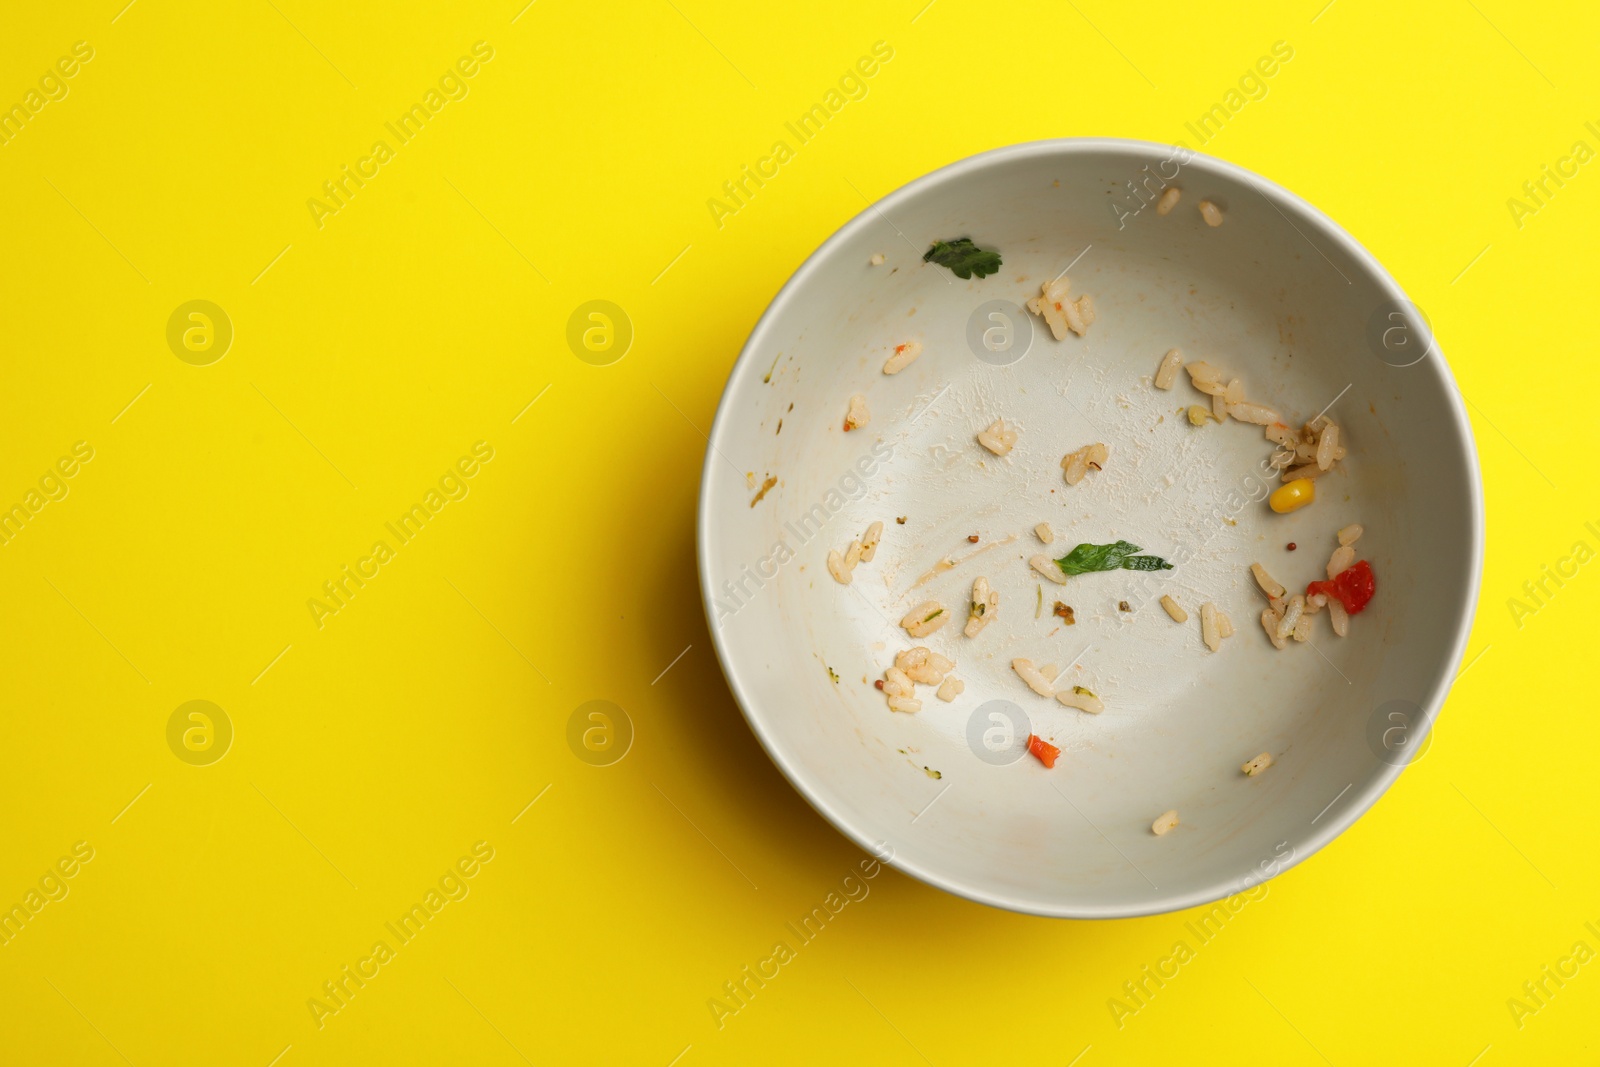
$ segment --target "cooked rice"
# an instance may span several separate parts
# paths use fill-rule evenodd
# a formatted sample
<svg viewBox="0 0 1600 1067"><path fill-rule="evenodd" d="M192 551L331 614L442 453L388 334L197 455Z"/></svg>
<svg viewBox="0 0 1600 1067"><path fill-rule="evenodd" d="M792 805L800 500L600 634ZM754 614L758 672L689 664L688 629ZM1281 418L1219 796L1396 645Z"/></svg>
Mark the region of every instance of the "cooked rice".
<svg viewBox="0 0 1600 1067"><path fill-rule="evenodd" d="M866 404L864 396L857 394L850 398L843 428L846 432L855 430L867 425L870 421L871 416Z"/></svg>
<svg viewBox="0 0 1600 1067"><path fill-rule="evenodd" d="M1276 635L1279 641L1287 640L1293 633L1304 611L1304 595L1296 594L1287 601L1282 617L1277 620Z"/></svg>
<svg viewBox="0 0 1600 1067"><path fill-rule="evenodd" d="M1342 546L1351 546L1364 534L1364 528L1360 523L1348 525L1337 531L1337 541Z"/></svg>
<svg viewBox="0 0 1600 1067"><path fill-rule="evenodd" d="M1262 610L1260 618L1263 628L1275 648L1281 650L1286 647L1286 640L1278 634L1279 614L1270 607Z"/></svg>
<svg viewBox="0 0 1600 1067"><path fill-rule="evenodd" d="M1012 668L1032 690L1041 696L1048 697L1054 696L1055 692L1052 682L1026 658L1016 658L1012 660Z"/></svg>
<svg viewBox="0 0 1600 1067"><path fill-rule="evenodd" d="M969 638L976 637L988 623L994 619L998 613L999 595L997 591L992 590L986 578L979 576L974 580L969 608L969 617L964 629L964 634Z"/></svg>
<svg viewBox="0 0 1600 1067"><path fill-rule="evenodd" d="M1216 205L1208 200L1201 200L1198 205L1199 212L1207 225L1214 228L1220 226L1223 221L1222 213Z"/></svg>
<svg viewBox="0 0 1600 1067"><path fill-rule="evenodd" d="M861 541L861 553L860 557L863 562L868 562L872 561L882 533L883 527L883 522L873 522L866 530Z"/></svg>
<svg viewBox="0 0 1600 1067"><path fill-rule="evenodd" d="M1309 640L1313 625L1313 612L1303 610L1292 632L1292 636L1295 641L1303 643Z"/></svg>
<svg viewBox="0 0 1600 1067"><path fill-rule="evenodd" d="M1257 583L1265 594L1270 598L1283 598L1286 589L1274 579L1270 575L1260 563L1252 563L1250 569Z"/></svg>
<svg viewBox="0 0 1600 1067"><path fill-rule="evenodd" d="M1322 432L1319 438L1315 457L1318 466L1324 470L1328 470L1333 464L1338 447L1340 433L1339 428L1336 424L1329 424Z"/></svg>
<svg viewBox="0 0 1600 1067"><path fill-rule="evenodd" d="M1005 456L1012 450L1019 437L1018 431L1006 425L1003 419L998 419L985 430L977 434L977 441L996 456Z"/></svg>
<svg viewBox="0 0 1600 1067"><path fill-rule="evenodd" d="M886 669L884 685L882 691L888 696L911 696L914 692L914 686L912 681L906 673L897 666L892 666Z"/></svg>
<svg viewBox="0 0 1600 1067"><path fill-rule="evenodd" d="M895 696L888 698L887 703L891 711L911 713L920 711L922 705L921 701L910 697Z"/></svg>
<svg viewBox="0 0 1600 1067"><path fill-rule="evenodd" d="M1237 403L1228 403L1227 410L1229 415L1242 422L1265 426L1280 421L1278 413L1263 405L1244 401Z"/></svg>
<svg viewBox="0 0 1600 1067"><path fill-rule="evenodd" d="M830 549L827 556L827 568L831 576L840 584L850 584L852 580L851 569L845 566L845 556L836 549Z"/></svg>
<svg viewBox="0 0 1600 1067"><path fill-rule="evenodd" d="M1212 416L1220 423L1227 421L1229 416L1228 409L1228 404L1223 393L1219 392L1212 395Z"/></svg>
<svg viewBox="0 0 1600 1067"><path fill-rule="evenodd" d="M1034 528L1034 532L1037 538L1043 543L1048 544L1053 543L1055 539L1055 535L1048 523L1039 523Z"/></svg>
<svg viewBox="0 0 1600 1067"><path fill-rule="evenodd" d="M1055 340L1063 340L1069 330L1082 337L1088 328L1095 320L1095 312L1092 299L1085 294L1074 301L1069 301L1070 279L1062 276L1041 285L1041 294L1030 299L1025 303L1029 310L1043 317L1049 326Z"/></svg>
<svg viewBox="0 0 1600 1067"><path fill-rule="evenodd" d="M1184 368L1189 374L1192 384L1216 382L1220 380L1221 376L1220 370L1208 362L1203 360L1187 364Z"/></svg>
<svg viewBox="0 0 1600 1067"><path fill-rule="evenodd" d="M922 344L917 341L910 341L895 346L894 350L883 366L883 373L889 375L897 374L917 359L922 352Z"/></svg>
<svg viewBox="0 0 1600 1067"><path fill-rule="evenodd" d="M941 701L951 702L965 690L964 682L952 675L948 677L941 683L936 691L936 695Z"/></svg>
<svg viewBox="0 0 1600 1067"><path fill-rule="evenodd" d="M873 266L881 266L887 259L883 253L874 253L869 260L869 264Z"/></svg>
<svg viewBox="0 0 1600 1067"><path fill-rule="evenodd" d="M1229 616L1219 608L1216 611L1216 621L1218 633L1223 640L1232 637L1236 632Z"/></svg>
<svg viewBox="0 0 1600 1067"><path fill-rule="evenodd" d="M1207 601L1200 606L1200 614L1203 644L1213 653L1219 650L1221 641L1221 636L1217 622L1217 610L1213 602Z"/></svg>
<svg viewBox="0 0 1600 1067"><path fill-rule="evenodd" d="M1065 706L1081 710L1091 714L1101 714L1104 710L1104 703L1093 691L1081 686L1073 686L1069 689L1060 689L1055 692L1056 699Z"/></svg>
<svg viewBox="0 0 1600 1067"><path fill-rule="evenodd" d="M1334 598L1329 598L1327 602L1332 628L1336 635L1342 637L1346 636L1348 631L1348 614L1342 602Z"/></svg>
<svg viewBox="0 0 1600 1067"><path fill-rule="evenodd" d="M1168 188L1163 192L1156 205L1157 215L1166 216L1178 203L1181 193L1178 187L1173 186Z"/></svg>
<svg viewBox="0 0 1600 1067"><path fill-rule="evenodd" d="M1069 485L1076 485L1085 477L1089 470L1101 471L1108 458L1109 450L1105 444L1096 442L1085 446L1064 456L1061 461L1065 481Z"/></svg>
<svg viewBox="0 0 1600 1067"><path fill-rule="evenodd" d="M1057 584L1067 585L1067 579L1053 559L1046 555L1040 554L1030 558L1028 562L1035 571L1044 577Z"/></svg>
<svg viewBox="0 0 1600 1067"><path fill-rule="evenodd" d="M923 646L915 646L896 655L895 667L903 672L914 682L921 684L939 684L947 673L956 666L953 661Z"/></svg>
<svg viewBox="0 0 1600 1067"><path fill-rule="evenodd" d="M1286 424L1278 421L1264 425L1264 436L1270 441L1287 448L1293 447L1297 442L1294 433Z"/></svg>
<svg viewBox="0 0 1600 1067"><path fill-rule="evenodd" d="M1188 618L1188 613L1169 595L1163 595L1159 602L1168 615L1177 623L1185 623Z"/></svg>
<svg viewBox="0 0 1600 1067"><path fill-rule="evenodd" d="M852 572L861 559L863 549L861 540L853 540L843 557L843 564L846 571Z"/></svg>
<svg viewBox="0 0 1600 1067"><path fill-rule="evenodd" d="M1273 762L1273 758L1269 752L1262 752L1242 765L1241 769L1246 776L1255 776L1271 766Z"/></svg>
<svg viewBox="0 0 1600 1067"><path fill-rule="evenodd" d="M1327 605L1329 599L1326 595L1318 593L1307 596L1306 601L1306 612L1308 615L1317 613Z"/></svg>
<svg viewBox="0 0 1600 1067"><path fill-rule="evenodd" d="M919 604L905 615L900 624L912 638L926 636L940 629L949 621L950 614L939 602L930 600Z"/></svg>
<svg viewBox="0 0 1600 1067"><path fill-rule="evenodd" d="M1158 836L1165 835L1179 824L1178 812L1174 809L1163 813L1154 820L1151 826L1152 832Z"/></svg>
<svg viewBox="0 0 1600 1067"><path fill-rule="evenodd" d="M1177 375L1183 364L1181 353L1179 349L1173 348L1166 353L1159 365L1153 380L1153 384L1157 389L1170 390L1175 382Z"/></svg>
<svg viewBox="0 0 1600 1067"><path fill-rule="evenodd" d="M1330 580L1354 564L1355 560L1355 551L1352 545L1342 543L1332 554L1326 568L1326 576Z"/></svg>
<svg viewBox="0 0 1600 1067"><path fill-rule="evenodd" d="M1325 472L1314 462L1285 470L1281 476L1281 480L1286 483L1302 478L1313 480Z"/></svg>

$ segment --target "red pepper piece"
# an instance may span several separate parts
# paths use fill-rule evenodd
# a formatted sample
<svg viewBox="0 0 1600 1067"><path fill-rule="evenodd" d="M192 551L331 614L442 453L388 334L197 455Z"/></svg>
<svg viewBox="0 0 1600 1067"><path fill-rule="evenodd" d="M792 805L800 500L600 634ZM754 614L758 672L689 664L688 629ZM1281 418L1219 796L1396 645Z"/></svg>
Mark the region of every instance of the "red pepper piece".
<svg viewBox="0 0 1600 1067"><path fill-rule="evenodd" d="M1048 768L1053 768L1060 751L1058 747L1050 744L1036 735L1030 734L1028 741L1028 751Z"/></svg>
<svg viewBox="0 0 1600 1067"><path fill-rule="evenodd" d="M1375 577L1368 561L1362 560L1338 574L1331 580L1312 581L1307 588L1307 595L1322 594L1339 600L1349 615L1359 614L1368 604L1375 592Z"/></svg>

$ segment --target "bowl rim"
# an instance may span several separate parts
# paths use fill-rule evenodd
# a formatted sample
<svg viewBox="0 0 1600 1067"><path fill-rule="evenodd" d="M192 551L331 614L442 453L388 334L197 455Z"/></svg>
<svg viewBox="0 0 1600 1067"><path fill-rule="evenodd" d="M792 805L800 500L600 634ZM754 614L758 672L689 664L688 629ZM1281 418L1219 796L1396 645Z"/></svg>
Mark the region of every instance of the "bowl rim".
<svg viewBox="0 0 1600 1067"><path fill-rule="evenodd" d="M778 291L751 331L728 375L708 438L697 509L696 554L703 609L716 655L736 704L767 755L794 789L841 834L885 863L929 885L965 899L1014 912L1054 918L1095 919L1128 918L1174 912L1222 900L1278 876L1323 849L1370 810L1411 762L1385 764L1335 816L1312 833L1270 877L1255 877L1247 866L1238 877L1166 894L1147 902L1051 905L993 890L881 851L884 842L868 837L832 808L806 770L777 743L754 708L716 622L710 564L712 471L720 440L729 431L731 386L760 362L755 350L764 344L766 332L836 248L927 190L966 175L1028 158L1099 153L1189 152L1185 166L1253 185L1294 225L1287 212L1293 211L1322 238L1339 246L1393 300L1415 305L1378 259L1326 214L1288 189L1239 165L1180 146L1116 137L1043 139L995 148L952 162L900 186L853 216L812 252ZM1457 446L1466 466L1472 526L1468 532L1471 584L1447 660L1422 703L1423 725L1416 751L1428 737L1458 674L1467 648L1481 590L1485 523L1481 471L1474 437L1461 392L1435 336L1432 364L1444 391Z"/></svg>

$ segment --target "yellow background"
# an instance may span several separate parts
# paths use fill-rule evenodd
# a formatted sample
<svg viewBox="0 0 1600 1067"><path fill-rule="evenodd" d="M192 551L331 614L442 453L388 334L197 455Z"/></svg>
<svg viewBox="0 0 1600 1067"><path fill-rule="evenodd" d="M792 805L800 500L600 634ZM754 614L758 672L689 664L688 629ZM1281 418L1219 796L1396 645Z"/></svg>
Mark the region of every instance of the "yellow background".
<svg viewBox="0 0 1600 1067"><path fill-rule="evenodd" d="M1077 1063L1234 1062L1579 1063L1594 1058L1600 963L1590 963L1519 1029L1506 1002L1600 924L1600 866L1593 849L1596 566L1587 564L1534 614L1515 621L1506 601L1595 532L1593 253L1600 230L1600 169L1590 163L1519 227L1505 203L1600 121L1592 48L1600 20L1583 4L1304 2L1215 7L912 0L784 5L655 0L612 6L556 0L410 5L105 0L11 6L0 19L0 104L19 100L80 39L95 55L0 153L5 255L0 267L0 503L18 502L77 440L95 455L0 553L0 646L5 678L0 905L18 901L79 840L95 855L0 953L0 1061L85 1064L616 1063ZM720 1030L706 1004L848 874L861 856L791 791L747 731L712 657L695 581L693 516L706 430L738 346L773 293L809 251L873 199L940 165L991 147L1052 136L1118 135L1201 146L1185 130L1281 39L1295 56L1203 149L1267 175L1316 203L1376 253L1430 316L1470 405L1486 481L1488 561L1469 657L1429 752L1350 833L1267 888L1120 1030L1106 1003L1185 934L1186 914L1100 923L1046 921L987 910L888 871ZM895 57L746 207L717 227L705 203L881 39ZM496 450L469 486L320 630L306 605L480 439ZM469 887L320 1029L306 1005L479 840L496 850ZM495 57L320 230L306 205L480 39ZM580 363L564 342L568 314L593 298L619 303L637 331L627 358L604 368ZM226 758L207 767L181 763L165 739L172 710L195 698L220 705L236 731ZM623 706L636 736L615 765L585 766L566 744L568 716L592 698ZM220 362L192 367L167 347L167 318L192 298L225 308L236 337Z"/></svg>

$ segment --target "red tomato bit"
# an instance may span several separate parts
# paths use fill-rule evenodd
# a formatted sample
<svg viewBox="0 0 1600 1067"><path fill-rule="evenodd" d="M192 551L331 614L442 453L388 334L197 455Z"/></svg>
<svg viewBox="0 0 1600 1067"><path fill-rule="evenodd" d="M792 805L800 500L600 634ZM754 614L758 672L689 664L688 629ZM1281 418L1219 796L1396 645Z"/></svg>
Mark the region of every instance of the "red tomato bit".
<svg viewBox="0 0 1600 1067"><path fill-rule="evenodd" d="M1332 580L1314 581L1307 586L1307 596L1321 594L1339 600L1349 615L1361 613L1375 593L1375 578L1369 563L1363 559L1338 574Z"/></svg>

